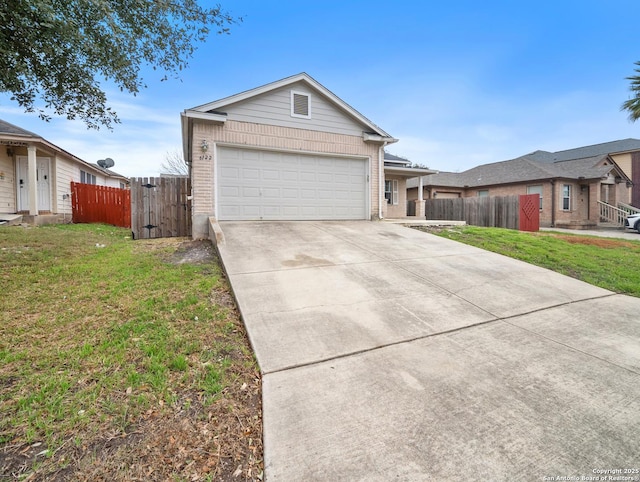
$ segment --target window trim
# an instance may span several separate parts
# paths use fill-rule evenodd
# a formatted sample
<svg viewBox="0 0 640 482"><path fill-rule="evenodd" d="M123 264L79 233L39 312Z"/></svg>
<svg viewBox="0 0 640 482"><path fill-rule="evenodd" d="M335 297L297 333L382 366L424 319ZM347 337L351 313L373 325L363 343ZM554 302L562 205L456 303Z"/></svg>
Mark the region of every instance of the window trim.
<svg viewBox="0 0 640 482"><path fill-rule="evenodd" d="M80 172L80 183L87 184L97 185L97 177L94 175L88 172L81 169Z"/></svg>
<svg viewBox="0 0 640 482"><path fill-rule="evenodd" d="M399 205L399 187L398 180L394 179L389 180L385 180L385 184L384 195L387 204L394 205ZM389 197L387 197L387 193L389 193Z"/></svg>
<svg viewBox="0 0 640 482"><path fill-rule="evenodd" d="M571 200L572 188L571 184L563 184L561 196L562 207L562 211L571 211ZM567 202L567 207L565 207L565 199ZM565 196L565 193L565 189L567 189L567 192Z"/></svg>
<svg viewBox="0 0 640 482"><path fill-rule="evenodd" d="M291 114L290 112L291 117L310 119L311 117L311 94L304 92L296 91L291 89L290 98L290 106ZM301 114L295 112L295 95L306 97L307 101L307 115Z"/></svg>
<svg viewBox="0 0 640 482"><path fill-rule="evenodd" d="M538 194L539 196L539 210L542 211L543 207L543 186L539 184L535 185L531 185L527 186L527 194ZM537 192L531 192L530 189L535 187L536 191Z"/></svg>

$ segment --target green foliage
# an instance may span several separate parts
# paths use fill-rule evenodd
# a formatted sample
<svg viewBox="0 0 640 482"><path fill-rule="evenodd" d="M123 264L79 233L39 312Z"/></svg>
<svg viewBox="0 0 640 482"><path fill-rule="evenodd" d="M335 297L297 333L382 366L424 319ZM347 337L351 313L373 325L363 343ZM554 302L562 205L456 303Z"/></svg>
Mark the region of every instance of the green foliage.
<svg viewBox="0 0 640 482"><path fill-rule="evenodd" d="M71 225L34 228L4 227L0 230L0 278L4 292L3 310L0 314L0 422L0 444L45 441L48 447L55 447L72 436L81 439L91 433L125 430L151 406L156 408L169 405L178 397L212 400L234 381L237 372L250 360L252 373L257 369L234 311L211 302L212 292L229 293L218 266L212 262L196 265L170 263L178 243L168 244L158 240L132 241L127 230L101 225ZM96 244L107 245L98 250Z"/></svg>
<svg viewBox="0 0 640 482"><path fill-rule="evenodd" d="M625 110L629 113L628 117L630 121L634 122L640 118L640 61L634 63L637 67L634 69L637 74L626 78L631 81L630 85L630 89L633 93L633 97L624 102L621 107L621 110Z"/></svg>
<svg viewBox="0 0 640 482"><path fill-rule="evenodd" d="M80 118L89 128L112 127L113 122L119 122L117 115L107 104L107 98L100 85L100 79L112 81L123 91L135 94L146 85L139 72L144 64L165 72L165 79L169 76L177 77L179 72L186 68L198 42L204 42L212 28L219 33L228 33L230 25L238 21L218 6L214 8L202 8L196 0L153 1L147 0L5 0L0 11L0 91L12 94L12 99L29 112L37 111L42 119L50 120L49 111L71 119Z"/></svg>

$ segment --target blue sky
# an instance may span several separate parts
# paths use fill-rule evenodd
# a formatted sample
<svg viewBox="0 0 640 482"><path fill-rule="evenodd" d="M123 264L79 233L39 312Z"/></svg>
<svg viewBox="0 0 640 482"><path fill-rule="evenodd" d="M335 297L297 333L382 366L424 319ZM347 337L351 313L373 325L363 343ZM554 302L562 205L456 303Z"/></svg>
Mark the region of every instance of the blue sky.
<svg viewBox="0 0 640 482"><path fill-rule="evenodd" d="M388 151L441 171L462 171L483 163L506 160L539 149L554 151L631 137L640 138L640 123L632 124L618 107L630 95L626 78L633 74L634 62L640 59L640 45L633 25L640 16L640 2L624 1L463 1L435 2L401 1L312 1L220 0L224 8L245 20L224 36L211 36L207 43L201 45L180 80L159 81L160 76L149 69L142 73L149 87L134 98L108 87L109 100L123 121L113 130L88 131L82 123L56 119L46 124L32 114L25 114L5 96L0 97L0 118L35 132L90 163L109 156L117 162L114 170L128 176L156 176L167 153L181 150L180 111L302 72L311 76L400 141Z"/></svg>

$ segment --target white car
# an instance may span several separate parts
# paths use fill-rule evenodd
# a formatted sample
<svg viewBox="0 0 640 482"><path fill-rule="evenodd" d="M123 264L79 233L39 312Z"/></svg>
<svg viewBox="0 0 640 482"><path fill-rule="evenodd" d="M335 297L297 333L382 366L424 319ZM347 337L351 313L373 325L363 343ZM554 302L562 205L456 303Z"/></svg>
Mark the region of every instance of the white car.
<svg viewBox="0 0 640 482"><path fill-rule="evenodd" d="M640 233L640 213L636 213L629 216L625 219L625 228L632 229L634 229Z"/></svg>

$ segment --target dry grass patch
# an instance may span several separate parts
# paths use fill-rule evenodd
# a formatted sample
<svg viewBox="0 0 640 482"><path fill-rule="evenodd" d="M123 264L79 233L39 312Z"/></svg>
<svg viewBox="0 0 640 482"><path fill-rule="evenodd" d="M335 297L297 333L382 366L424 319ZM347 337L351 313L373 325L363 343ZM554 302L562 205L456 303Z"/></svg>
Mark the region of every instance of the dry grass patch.
<svg viewBox="0 0 640 482"><path fill-rule="evenodd" d="M235 474L237 480L259 480L262 472L261 383L259 372L226 281L210 244L175 238L170 239L131 241L128 231L98 224L33 228L9 227L0 229L1 280L4 288L0 325L0 479L31 480L227 480Z"/></svg>

